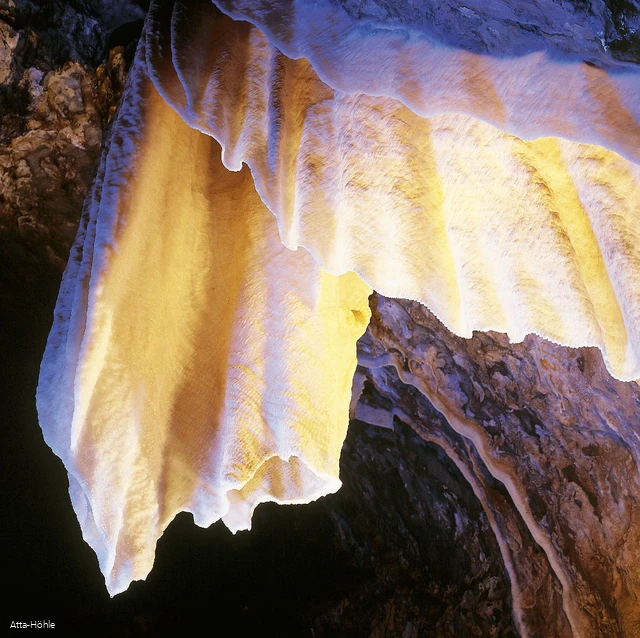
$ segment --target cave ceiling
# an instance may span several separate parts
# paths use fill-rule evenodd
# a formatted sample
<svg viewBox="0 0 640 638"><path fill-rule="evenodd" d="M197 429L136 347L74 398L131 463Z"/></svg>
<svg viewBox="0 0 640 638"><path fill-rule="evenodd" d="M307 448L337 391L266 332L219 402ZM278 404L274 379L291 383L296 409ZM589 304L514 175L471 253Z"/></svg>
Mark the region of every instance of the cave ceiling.
<svg viewBox="0 0 640 638"><path fill-rule="evenodd" d="M313 554L335 552L341 564L323 586L296 585L307 602L287 631L293 635L459 635L474 626L482 635L563 636L636 636L640 630L640 438L640 70L640 7L637 2L276 2L187 0L143 2L0 2L0 243L3 357L7 390L10 445L26 446L11 387L33 414L36 381L38 417L45 441L64 462L72 505L85 541L94 550L115 606L147 577L152 591L171 591L153 574L178 573L170 544L189 511L198 525L255 536L249 556L281 551L280 565L307 565ZM26 421L41 463L52 463L32 415ZM286 554L285 542L307 547L307 556ZM199 575L217 554L210 544ZM280 509L263 502L311 504ZM145 607L152 627L160 613Z"/></svg>

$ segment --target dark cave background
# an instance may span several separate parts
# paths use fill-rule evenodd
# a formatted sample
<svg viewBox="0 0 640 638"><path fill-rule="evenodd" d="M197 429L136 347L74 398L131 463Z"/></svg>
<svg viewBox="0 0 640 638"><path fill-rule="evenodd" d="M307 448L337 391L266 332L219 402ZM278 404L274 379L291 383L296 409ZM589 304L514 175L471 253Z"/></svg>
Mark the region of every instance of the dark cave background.
<svg viewBox="0 0 640 638"><path fill-rule="evenodd" d="M516 636L511 606L511 586L497 542L482 505L467 480L440 447L426 440L396 415L393 431L352 420L341 460L342 490L307 506L260 505L255 514L251 531L232 535L221 522L204 531L193 524L190 514L180 514L158 542L155 567L145 582L135 582L128 591L110 600L93 551L85 544L69 500L66 470L43 441L35 408L35 388L60 279L103 139L115 110L146 8L144 1L124 0L0 0L0 20L19 36L17 47L9 50L9 76L0 86L0 163L12 182L0 182L0 415L2 431L2 509L3 577L9 597L4 603L3 623L49 619L67 635L152 636L198 628L203 620L207 631L266 632L281 636ZM607 42L618 59L639 61L637 0L609 1ZM445 431L446 421L432 406L403 387L405 408L418 413L426 428ZM64 90L43 101L24 78L28 68L60 81ZM393 413L393 401L368 379L361 402ZM508 499L501 485L490 485L496 499ZM553 635L542 620L533 635ZM82 143L64 138L69 127L81 136ZM590 11L591 3L575 1L574 5ZM81 95L82 111L71 107Z"/></svg>

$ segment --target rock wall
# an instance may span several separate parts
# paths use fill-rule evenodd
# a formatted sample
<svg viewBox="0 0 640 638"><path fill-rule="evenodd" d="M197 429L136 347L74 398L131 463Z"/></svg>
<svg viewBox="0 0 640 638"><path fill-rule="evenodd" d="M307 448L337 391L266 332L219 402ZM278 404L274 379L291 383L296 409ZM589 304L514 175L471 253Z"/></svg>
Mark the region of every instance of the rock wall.
<svg viewBox="0 0 640 638"><path fill-rule="evenodd" d="M477 333L468 341L447 332L424 307L414 303L375 297L373 318L367 335L360 343L360 369L371 392L360 401L376 408L376 421L398 419L411 425L424 439L438 444L466 477L485 510L499 544L510 579L515 613L524 635L634 636L640 626L638 555L640 528L638 517L638 416L640 412L640 389L635 382L623 383L609 377L598 350L561 348L532 335L519 345L496 333ZM440 417L434 428L433 411Z"/></svg>
<svg viewBox="0 0 640 638"><path fill-rule="evenodd" d="M58 284L78 222L84 194L90 183L105 129L117 104L142 11L135 3L79 2L5 2L0 4L0 138L0 315L5 451L9 478L3 520L14 587L10 607L37 616L57 613L62 627L102 628L106 631L159 635L169 626L184 627L198 614L234 613L239 628L272 627L284 635L461 636L634 636L640 634L638 488L640 387L610 378L596 349L564 349L532 336L514 345L503 335L482 332L468 341L450 334L422 305L373 296L371 326L360 344L353 418L341 461L342 491L304 508L260 507L250 534L232 537L219 527L194 531L185 516L175 522L160 541L156 568L146 583L111 601L105 599L95 561L84 546L66 496L64 475L40 436L32 404L38 369ZM635 59L638 3L592 3L586 13L603 16L605 42L618 58ZM382 10L362 3L351 10Z"/></svg>
<svg viewBox="0 0 640 638"><path fill-rule="evenodd" d="M89 11L93 3L19 2L4 0L0 9L0 198L0 243L5 248L0 255L0 294L5 295L24 277L33 284L47 276L56 278L64 268L78 226L79 212L94 171L102 140L103 131L115 109L123 87L126 60L131 54L131 47L114 46L104 58L110 28L115 28L100 13ZM123 3L120 20L140 19L144 12L136 5Z"/></svg>

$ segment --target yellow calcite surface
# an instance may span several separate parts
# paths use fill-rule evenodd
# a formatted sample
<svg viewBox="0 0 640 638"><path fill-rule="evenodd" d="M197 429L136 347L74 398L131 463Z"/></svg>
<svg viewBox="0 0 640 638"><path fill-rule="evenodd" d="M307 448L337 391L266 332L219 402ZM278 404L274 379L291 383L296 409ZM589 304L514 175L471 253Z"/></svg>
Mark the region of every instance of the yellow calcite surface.
<svg viewBox="0 0 640 638"><path fill-rule="evenodd" d="M640 165L606 148L549 135L525 141L466 113L442 112L424 118L393 97L335 90L322 81L308 60L287 58L254 25L229 19L207 4L181 13L182 2L176 0L171 20L152 11L147 31L146 66L163 96L190 125L214 137L222 144L224 164L233 171L248 163L262 199L277 218L281 239L288 248L306 247L324 270L339 275L353 270L384 296L413 299L427 305L452 332L469 338L474 330L505 332L516 342L532 332L565 346L598 346L611 373L622 381L640 378ZM599 112L615 102L601 97L593 102L593 123L616 120L616 112ZM570 126L562 121L566 105L558 106L558 129ZM605 82L598 90L612 89Z"/></svg>
<svg viewBox="0 0 640 638"><path fill-rule="evenodd" d="M322 271L306 250L291 251L280 244L275 219L257 195L248 167L234 174L221 166L219 143L187 126L142 75L134 76L87 209L88 220L79 263L72 263L67 271L52 335L44 361L38 396L40 419L47 441L68 466L72 500L87 541L96 551L111 594L127 589L131 580L144 578L152 568L157 538L180 510L192 512L196 523L205 527L222 518L232 531L249 528L253 510L259 502L302 503L339 489L339 456L347 428L352 379L356 363L356 341L368 324L370 288L354 273L337 277ZM135 130L127 130L128 117L137 124Z"/></svg>
<svg viewBox="0 0 640 638"><path fill-rule="evenodd" d="M289 59L255 26L225 17L211 5L178 3L152 4L121 107L108 140L62 285L38 389L38 412L45 438L69 471L71 497L86 540L96 552L110 592L116 594L151 571L157 538L179 511L192 512L197 525L208 526L221 518L233 531L250 527L252 513L259 502L304 503L339 489L339 455L346 432L357 341L369 321L368 297L372 290L425 303L453 332L469 338L474 330L498 330L519 341L531 332L567 346L599 346L611 373L622 380L640 378L640 169L630 156L572 138L546 135L526 141L487 122L483 114L440 111L424 116L396 97L329 87L306 58ZM601 112L593 121L615 117Z"/></svg>

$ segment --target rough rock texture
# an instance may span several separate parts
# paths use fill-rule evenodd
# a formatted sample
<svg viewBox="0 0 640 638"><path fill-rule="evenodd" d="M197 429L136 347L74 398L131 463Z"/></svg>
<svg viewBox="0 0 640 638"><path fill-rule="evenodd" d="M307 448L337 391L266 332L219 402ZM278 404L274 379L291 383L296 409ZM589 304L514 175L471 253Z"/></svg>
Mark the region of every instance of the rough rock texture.
<svg viewBox="0 0 640 638"><path fill-rule="evenodd" d="M520 344L510 344L506 336L495 333L478 333L469 341L448 333L422 305L376 297L373 302L374 314L367 337L360 341L360 364L366 368L365 378L385 400L374 404L380 421L385 404L389 414L411 424L425 439L438 443L462 470L483 504L502 550L510 576L515 609L522 631L531 635L632 636L640 632L640 582L637 569L640 558L640 523L638 512L638 473L640 388L636 382L622 383L609 377L597 349L562 349L532 335ZM433 408L443 416L434 429Z"/></svg>
<svg viewBox="0 0 640 638"><path fill-rule="evenodd" d="M66 493L66 477L40 436L33 406L37 374L59 280L97 156L102 128L115 108L124 67L118 50L94 77L93 65L108 60L103 48L94 60L54 52L55 32L81 52L92 45L82 28L70 35L44 19L39 28L16 21L13 1L0 3L4 51L0 55L2 138L0 269L0 347L5 479L2 524L12 589L7 614L51 615L62 628L77 626L94 635L163 635L168 625L184 631L198 615L233 614L240 630L271 628L281 635L459 636L463 635L638 636L638 429L640 398L637 384L616 382L607 375L597 350L565 350L533 337L513 345L501 334L476 335L469 341L450 335L422 306L377 297L370 333L361 341L359 381L364 391L354 413L379 425L393 425L394 431L353 422L342 456L343 491L309 506L289 508L267 505L258 508L252 533L233 537L219 526L199 531L186 516L176 520L159 543L156 568L146 583L111 601L106 598L95 558L82 541ZM631 15L622 24L632 24L634 2L611 3L611 16ZM61 89L50 96L35 68ZM36 63L25 45L35 41ZM620 48L633 49L633 32ZM30 219L19 224L24 204ZM43 124L29 130L31 119Z"/></svg>
<svg viewBox="0 0 640 638"><path fill-rule="evenodd" d="M39 418L45 439L69 469L71 498L86 539L96 553L111 595L127 590L132 580L145 579L153 565L156 541L178 512L191 511L197 524L206 528L221 518L231 530L250 529L252 512L260 502L305 503L339 489L339 456L347 429L353 375L356 365L356 342L368 326L370 288L353 272L337 277L322 271L307 251L291 252L281 244L275 219L256 191L250 171L229 172L220 161L221 149L215 140L186 125L162 99L139 67L140 48L83 212L78 238L62 282L51 334L43 360L37 396ZM310 359L315 367L301 375Z"/></svg>
<svg viewBox="0 0 640 638"><path fill-rule="evenodd" d="M469 0L465 2L428 0L413 2L409 0L332 0L356 19L369 18L395 24L421 27L428 23L442 25L438 35L448 42L467 50L479 52L521 54L540 49L541 39L559 53L575 52L585 59L606 60L606 55L615 60L640 62L640 3L636 0L621 0L586 2L578 0L549 0L545 2L528 2L516 3L503 0L488 2Z"/></svg>
<svg viewBox="0 0 640 638"><path fill-rule="evenodd" d="M531 332L568 346L600 346L611 374L625 380L640 378L640 291L635 273L640 263L640 73L597 70L574 55L560 60L545 52L524 56L473 54L432 40L429 25L409 38L403 29L365 20L353 24L342 9L320 2L296 1L293 13L276 22L255 0L217 3L233 20L221 14L212 3L179 0L152 5L144 33L146 70L160 94L191 126L216 138L223 148L223 164L232 171L248 163L260 195L277 219L281 241L289 248L305 247L325 270L335 275L354 270L379 293L423 302L454 333L470 337L473 330L498 330L519 341ZM544 50L554 39L537 32L535 41ZM239 21L246 16L260 28ZM329 24L321 31L309 25Z"/></svg>
<svg viewBox="0 0 640 638"><path fill-rule="evenodd" d="M439 636L452 638L466 634L473 636L509 636L515 634L509 579L504 569L503 559L488 518L470 483L439 445L428 442L427 430L438 431L447 425L439 414L425 406L423 412L414 416L424 429L415 431L397 419L392 432L353 421L343 449L342 470L343 486L339 492L317 504L335 523L333 542L343 555L351 576L349 589L333 600L314 605L317 615L310 624L316 636L352 635L357 636ZM382 407L388 398L371 385L363 399Z"/></svg>
<svg viewBox="0 0 640 638"><path fill-rule="evenodd" d="M105 55L106 27L87 13L78 13L64 3L19 3L18 7L10 0L1 4L0 15L0 160L0 246L0 298L4 305L9 290L24 277L32 283L49 276L56 279L64 268L78 224L78 214L94 171L101 143L103 130L115 110L123 87L126 52L122 46L113 47L104 61L98 58ZM141 9L133 5L139 18Z"/></svg>

